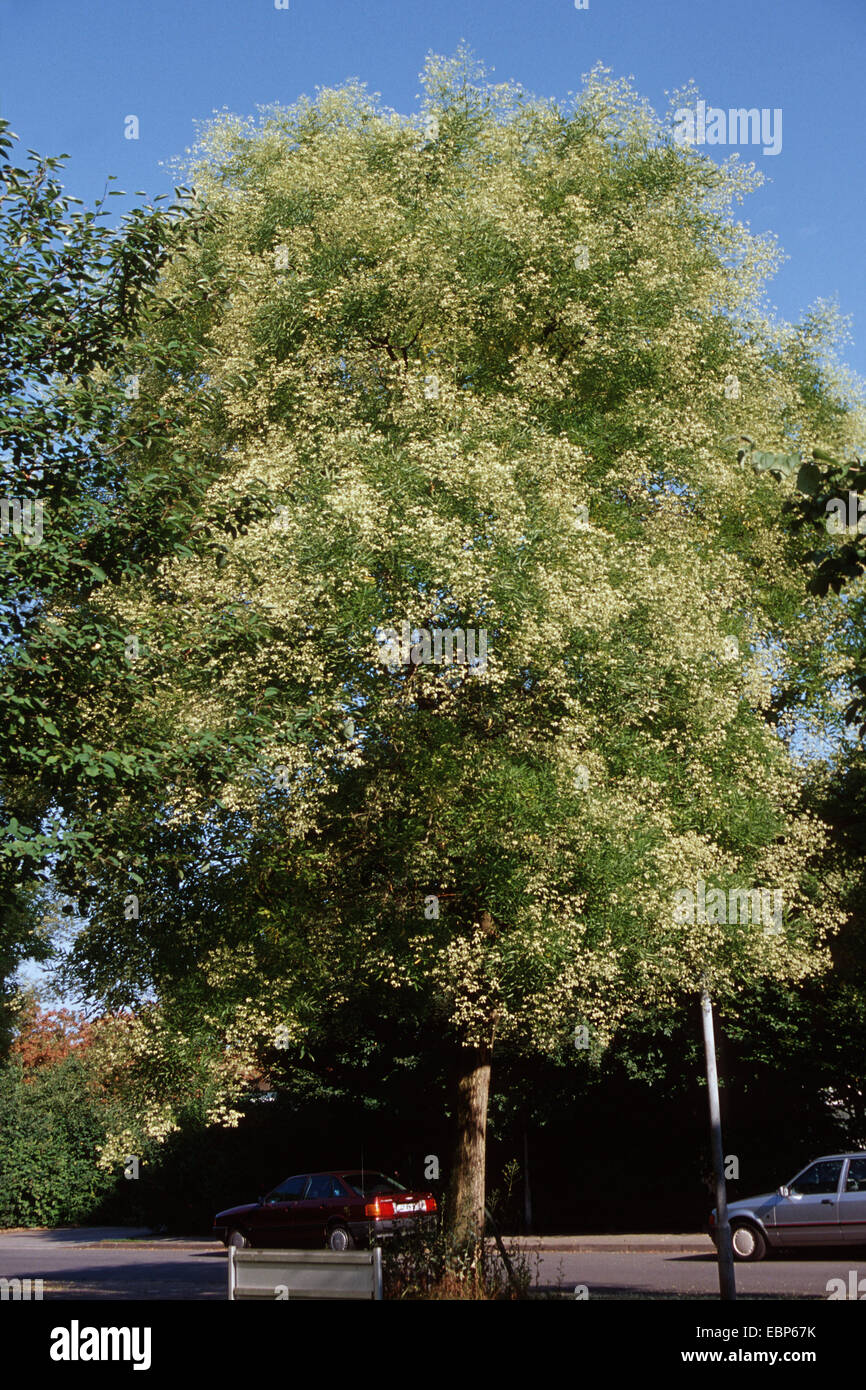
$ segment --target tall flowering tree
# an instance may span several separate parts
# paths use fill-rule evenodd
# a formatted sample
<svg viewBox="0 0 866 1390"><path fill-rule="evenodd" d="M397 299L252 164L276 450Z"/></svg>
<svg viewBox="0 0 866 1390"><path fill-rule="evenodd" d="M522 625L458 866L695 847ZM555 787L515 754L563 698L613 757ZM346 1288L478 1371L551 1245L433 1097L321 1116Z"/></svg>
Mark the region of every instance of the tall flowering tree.
<svg viewBox="0 0 866 1390"><path fill-rule="evenodd" d="M188 652L187 675L164 683L164 717L200 731L228 727L239 709L260 718L256 761L240 757L215 794L178 785L147 805L153 829L142 839L143 802L118 806L117 833L134 823L142 915L124 924L122 879L108 875L75 959L97 989L130 963L176 1008L195 1005L236 1050L304 1049L322 1017L344 1019L348 1038L364 1008L401 1017L423 1056L425 1038L447 1039L453 1060L450 1219L462 1239L483 1227L485 1131L492 1067L499 1049L549 1052L604 1044L630 1009L667 1005L709 981L720 999L760 976L795 979L827 965L823 938L840 912L808 872L824 829L799 807L801 774L791 756L777 699L838 617L833 598L803 601L776 482L739 465L727 439L745 432L782 451L795 430L818 440L832 380L804 392L795 370L797 329L776 329L760 312L760 289L776 253L730 212L756 178L734 161L721 167L674 143L670 129L622 84L597 71L572 104L531 100L511 86L491 86L465 53L427 63L423 112L403 118L352 85L248 121L222 117L203 132L190 175L213 228L163 275L168 303L203 285L197 313L183 324L202 352L199 371L145 374L141 405L182 424L187 451L220 466L205 503L213 516L239 507L243 518L217 549L166 559L157 584L134 581L109 598L116 621ZM701 883L722 894L748 888L780 895L781 924L676 909ZM241 614L246 639L220 644L220 616ZM854 428L844 409L832 418L835 446ZM154 640L140 669L162 658Z"/></svg>

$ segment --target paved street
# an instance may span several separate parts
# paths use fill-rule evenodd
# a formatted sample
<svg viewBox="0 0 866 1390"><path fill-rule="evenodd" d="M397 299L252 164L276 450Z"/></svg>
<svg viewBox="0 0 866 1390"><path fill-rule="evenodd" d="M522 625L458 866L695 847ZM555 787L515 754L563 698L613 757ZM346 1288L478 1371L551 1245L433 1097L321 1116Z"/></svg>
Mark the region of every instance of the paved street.
<svg viewBox="0 0 866 1390"><path fill-rule="evenodd" d="M0 1277L43 1278L45 1300L224 1300L226 1296L226 1256L221 1244L205 1241L165 1239L126 1229L101 1229L0 1233ZM713 1248L705 1235L667 1236L561 1237L523 1243L529 1268L541 1291L574 1297L575 1285L586 1285L589 1299L616 1299L688 1297L714 1299L719 1291ZM736 1265L738 1294L745 1299L827 1299L827 1280L841 1277L847 1285L850 1269L866 1279L866 1250L835 1251L819 1259L801 1252L753 1265Z"/></svg>
<svg viewBox="0 0 866 1390"><path fill-rule="evenodd" d="M574 1296L575 1285L586 1285L589 1298L685 1297L718 1299L718 1274L714 1251L703 1255L659 1252L590 1252L546 1253L539 1262L539 1285ZM848 1270L859 1268L858 1278L866 1277L866 1253L862 1249L817 1260L796 1255L751 1265L737 1264L735 1273L739 1298L784 1299L827 1299L827 1279L841 1277L848 1283ZM535 1271L535 1260L530 1260L530 1270Z"/></svg>
<svg viewBox="0 0 866 1390"><path fill-rule="evenodd" d="M227 1283L226 1256L222 1245L214 1242L148 1240L147 1247L129 1238L149 1234L124 1228L63 1231L0 1233L0 1277L43 1278L43 1299L123 1300L225 1300Z"/></svg>

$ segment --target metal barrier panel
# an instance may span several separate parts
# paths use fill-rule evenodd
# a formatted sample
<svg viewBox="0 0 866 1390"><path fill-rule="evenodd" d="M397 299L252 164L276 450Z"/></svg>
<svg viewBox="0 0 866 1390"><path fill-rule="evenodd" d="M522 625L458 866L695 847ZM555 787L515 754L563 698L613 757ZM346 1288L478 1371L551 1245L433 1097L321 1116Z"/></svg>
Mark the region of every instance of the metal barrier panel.
<svg viewBox="0 0 866 1390"><path fill-rule="evenodd" d="M255 1249L240 1249L230 1246L228 1253L228 1301L248 1300L325 1299L382 1300L382 1254L380 1246L372 1250L343 1252Z"/></svg>

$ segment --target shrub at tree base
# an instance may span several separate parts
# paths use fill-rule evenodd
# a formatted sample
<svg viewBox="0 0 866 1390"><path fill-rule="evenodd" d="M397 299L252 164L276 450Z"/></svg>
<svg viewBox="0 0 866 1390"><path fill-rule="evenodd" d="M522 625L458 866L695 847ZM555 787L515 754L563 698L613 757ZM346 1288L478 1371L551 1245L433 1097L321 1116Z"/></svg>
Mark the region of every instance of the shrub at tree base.
<svg viewBox="0 0 866 1390"><path fill-rule="evenodd" d="M383 1249L383 1282L385 1299L418 1300L515 1300L528 1297L531 1279L525 1256L515 1248L507 1252L512 1269L511 1278L500 1256L490 1243L480 1241L456 1246L441 1224L434 1232L414 1234Z"/></svg>

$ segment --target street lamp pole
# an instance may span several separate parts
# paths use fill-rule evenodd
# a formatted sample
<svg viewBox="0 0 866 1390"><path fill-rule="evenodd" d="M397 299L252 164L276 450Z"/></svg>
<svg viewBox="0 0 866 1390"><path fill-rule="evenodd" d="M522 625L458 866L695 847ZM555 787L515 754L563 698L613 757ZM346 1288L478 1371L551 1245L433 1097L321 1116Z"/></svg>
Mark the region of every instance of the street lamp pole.
<svg viewBox="0 0 866 1390"><path fill-rule="evenodd" d="M736 1292L731 1231L728 1216L722 1135L712 1007L708 990L705 985L702 990L701 1001L712 1146L717 1205L716 1235L717 1239L720 1299L730 1301L736 1300Z"/></svg>

